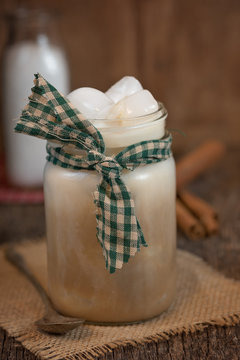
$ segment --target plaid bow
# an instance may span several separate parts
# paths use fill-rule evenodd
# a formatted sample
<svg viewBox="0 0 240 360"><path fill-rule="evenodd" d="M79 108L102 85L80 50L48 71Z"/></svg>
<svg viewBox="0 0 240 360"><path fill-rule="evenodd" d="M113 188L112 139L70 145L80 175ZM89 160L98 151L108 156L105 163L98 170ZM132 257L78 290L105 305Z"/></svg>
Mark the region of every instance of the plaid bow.
<svg viewBox="0 0 240 360"><path fill-rule="evenodd" d="M101 176L101 181L93 195L96 208L97 232L97 237L102 247L107 269L112 273L121 268L129 260L130 256L134 256L141 246L147 246L135 213L134 201L129 190L121 179L121 173L122 169L134 170L136 167L164 160L171 156L171 134L164 139L139 142L128 147L113 157L105 156L105 145L101 133L61 94L39 74L36 74L29 102L24 109L14 131L46 139L61 145L56 147L47 144L47 160L64 168L97 170ZM70 144L76 149L81 150L81 154L68 153L64 146Z"/></svg>

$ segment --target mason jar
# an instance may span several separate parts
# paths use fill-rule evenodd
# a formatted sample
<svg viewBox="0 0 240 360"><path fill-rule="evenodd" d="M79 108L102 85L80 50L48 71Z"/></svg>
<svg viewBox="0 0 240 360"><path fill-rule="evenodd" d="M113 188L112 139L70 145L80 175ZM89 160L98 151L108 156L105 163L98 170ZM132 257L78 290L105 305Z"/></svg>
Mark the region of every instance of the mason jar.
<svg viewBox="0 0 240 360"><path fill-rule="evenodd" d="M48 255L48 284L50 297L57 310L64 315L83 318L87 321L97 323L128 323L141 321L157 316L169 307L174 297L176 285L176 229L175 192L175 164L172 156L166 160L139 167L132 171L124 170L121 175L122 179L129 189L134 200L136 214L148 246L142 248L135 256L130 258L128 263L123 264L123 268L111 275L106 269L101 246L96 237L96 218L93 194L102 177L94 170L73 170L63 168L48 162L45 168L44 184ZM101 133L105 142L107 156L114 156L128 146L140 141L164 138L166 134L165 127L167 112L163 105L159 103L159 110L152 114L136 118L112 120L91 120Z"/></svg>

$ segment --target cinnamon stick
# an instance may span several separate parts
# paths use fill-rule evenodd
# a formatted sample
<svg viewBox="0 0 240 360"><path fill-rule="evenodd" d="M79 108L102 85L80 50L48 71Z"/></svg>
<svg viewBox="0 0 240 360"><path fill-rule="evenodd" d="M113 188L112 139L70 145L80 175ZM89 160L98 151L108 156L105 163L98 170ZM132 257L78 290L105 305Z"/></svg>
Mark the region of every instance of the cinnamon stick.
<svg viewBox="0 0 240 360"><path fill-rule="evenodd" d="M219 141L215 140L211 140L206 142L199 146L199 147L183 157L176 165L177 181L177 189L181 189L182 187L190 182L209 168L217 162L223 155L225 151L225 147L223 143Z"/></svg>
<svg viewBox="0 0 240 360"><path fill-rule="evenodd" d="M180 199L176 199L176 206L177 222L180 229L190 238L194 240L196 240L204 237L205 235L205 230L203 226L199 220L190 212L182 202Z"/></svg>
<svg viewBox="0 0 240 360"><path fill-rule="evenodd" d="M198 218L203 225L206 231L206 235L212 235L217 233L219 229L218 215L217 214L213 207L203 200L196 196L185 190L178 192L178 195L181 200L186 207Z"/></svg>

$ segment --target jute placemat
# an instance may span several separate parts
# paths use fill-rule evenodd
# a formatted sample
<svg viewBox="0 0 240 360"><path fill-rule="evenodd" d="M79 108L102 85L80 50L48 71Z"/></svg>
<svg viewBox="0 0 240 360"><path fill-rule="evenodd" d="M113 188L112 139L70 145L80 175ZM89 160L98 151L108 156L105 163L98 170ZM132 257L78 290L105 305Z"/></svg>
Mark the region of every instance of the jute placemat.
<svg viewBox="0 0 240 360"><path fill-rule="evenodd" d="M91 359L98 355L106 353L119 345L123 346L129 343L133 345L163 338L168 338L172 335L183 332L191 332L204 329L208 324L227 325L232 325L240 322L240 282L228 279L214 270L198 257L184 251L178 250L177 255L178 273L177 294L174 302L167 312L154 319L140 324L124 326L106 326L84 325L63 336L48 335L37 330L34 322L42 316L44 309L40 298L34 288L23 275L5 260L3 250L0 250L0 326L19 341L28 349L43 359L50 359L54 360L63 359L67 360L74 359ZM46 285L46 248L44 242L26 243L18 248L24 256L29 265L40 278L41 283Z"/></svg>

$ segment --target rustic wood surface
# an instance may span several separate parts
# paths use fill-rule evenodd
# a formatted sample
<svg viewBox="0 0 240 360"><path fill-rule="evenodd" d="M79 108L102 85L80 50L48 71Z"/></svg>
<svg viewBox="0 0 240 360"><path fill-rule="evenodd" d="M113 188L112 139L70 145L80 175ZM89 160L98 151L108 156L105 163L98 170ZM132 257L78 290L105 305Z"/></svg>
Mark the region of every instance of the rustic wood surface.
<svg viewBox="0 0 240 360"><path fill-rule="evenodd" d="M193 242L180 233L178 235L178 247L188 250L202 257L217 270L229 277L240 280L240 222L239 218L240 210L240 191L239 154L237 145L228 148L226 155L220 164L192 183L189 189L215 206L220 216L221 224L220 234L207 239ZM240 324L235 326L208 326L204 331L191 334L184 334L172 336L169 340L153 341L137 347L130 346L119 347L105 356L95 357L99 360L147 359L151 360L160 359L176 360L181 359L186 360L209 359L213 360L240 359ZM43 206L34 206L0 205L0 242L18 241L23 238L43 236L45 231L44 214ZM28 351L1 329L0 334L0 359L23 360L32 360L37 358Z"/></svg>
<svg viewBox="0 0 240 360"><path fill-rule="evenodd" d="M195 332L194 334L186 335L184 334L172 336L169 340L157 341L134 347L130 345L123 347L118 347L108 354L104 356L95 357L96 360L155 360L159 359L164 360L233 360L239 360L240 356L239 344L240 338L240 326L230 326L226 327L210 326L203 332ZM4 331L0 329L0 359L17 360L34 360L38 359L34 355L24 348L11 337L8 337Z"/></svg>

